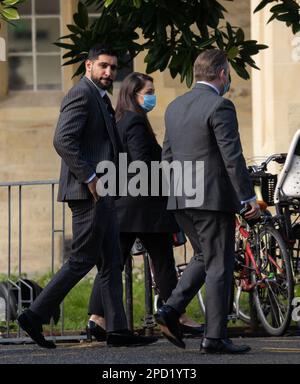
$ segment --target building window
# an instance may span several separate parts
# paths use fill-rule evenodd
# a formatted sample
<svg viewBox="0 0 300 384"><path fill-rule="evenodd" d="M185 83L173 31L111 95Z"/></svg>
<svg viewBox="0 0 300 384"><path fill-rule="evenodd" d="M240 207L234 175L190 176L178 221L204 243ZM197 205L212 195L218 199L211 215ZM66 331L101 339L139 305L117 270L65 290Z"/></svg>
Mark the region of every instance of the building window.
<svg viewBox="0 0 300 384"><path fill-rule="evenodd" d="M61 50L53 44L61 35L60 0L28 0L18 7L21 17L19 21L15 23L15 26L9 25L8 30L8 51L9 73L9 90L62 90L62 84Z"/></svg>

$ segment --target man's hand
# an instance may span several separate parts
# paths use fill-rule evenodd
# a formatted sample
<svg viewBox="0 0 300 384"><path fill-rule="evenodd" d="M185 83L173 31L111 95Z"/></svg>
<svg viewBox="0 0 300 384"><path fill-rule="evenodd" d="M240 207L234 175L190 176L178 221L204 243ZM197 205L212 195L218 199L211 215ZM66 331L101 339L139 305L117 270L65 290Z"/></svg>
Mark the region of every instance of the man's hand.
<svg viewBox="0 0 300 384"><path fill-rule="evenodd" d="M258 205L256 200L255 200L248 203L247 202L247 206L251 207L251 208L245 215L245 219L255 219L259 218L261 213L259 205Z"/></svg>
<svg viewBox="0 0 300 384"><path fill-rule="evenodd" d="M97 193L96 187L98 179L98 178L96 175L87 185L89 190L93 196L95 202L97 202L99 199L100 198L98 194Z"/></svg>

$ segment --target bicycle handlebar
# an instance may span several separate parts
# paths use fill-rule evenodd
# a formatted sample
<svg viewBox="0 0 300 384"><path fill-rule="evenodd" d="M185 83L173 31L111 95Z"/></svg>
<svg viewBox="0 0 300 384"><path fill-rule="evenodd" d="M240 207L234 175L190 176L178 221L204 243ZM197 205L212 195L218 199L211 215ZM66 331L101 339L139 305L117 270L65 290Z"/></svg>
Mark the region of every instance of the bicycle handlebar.
<svg viewBox="0 0 300 384"><path fill-rule="evenodd" d="M267 165L272 161L274 161L278 163L279 164L284 164L285 161L287 156L287 153L281 153L279 154L274 154L270 156L264 161L259 165L256 165L248 166L248 169L250 173L257 173L262 172L267 170Z"/></svg>

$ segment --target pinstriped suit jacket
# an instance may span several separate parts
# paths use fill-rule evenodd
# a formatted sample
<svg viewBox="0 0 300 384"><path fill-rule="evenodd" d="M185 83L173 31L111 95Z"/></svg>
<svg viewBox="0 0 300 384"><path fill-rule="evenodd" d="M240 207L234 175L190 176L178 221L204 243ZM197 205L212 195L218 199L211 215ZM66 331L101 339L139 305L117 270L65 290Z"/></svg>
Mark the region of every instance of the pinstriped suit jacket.
<svg viewBox="0 0 300 384"><path fill-rule="evenodd" d="M119 148L115 130L111 119L107 111L106 106L98 90L92 82L84 76L67 94L62 101L60 114L53 142L55 149L62 159L58 195L58 201L62 201L91 199L92 197L85 182L96 170L97 164L103 160L110 160L116 162L118 154Z"/></svg>

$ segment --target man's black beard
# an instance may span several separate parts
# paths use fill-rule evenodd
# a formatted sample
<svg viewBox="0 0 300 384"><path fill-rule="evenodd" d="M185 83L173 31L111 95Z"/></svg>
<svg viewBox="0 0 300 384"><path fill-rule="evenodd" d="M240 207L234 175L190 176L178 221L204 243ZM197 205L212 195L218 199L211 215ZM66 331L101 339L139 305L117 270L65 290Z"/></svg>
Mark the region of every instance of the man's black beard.
<svg viewBox="0 0 300 384"><path fill-rule="evenodd" d="M94 83L95 84L100 88L103 90L109 90L107 89L111 88L113 82L111 81L113 80L110 80L110 84L106 86L101 83L101 80L102 78L99 79L94 77L95 76L91 75L91 79Z"/></svg>

